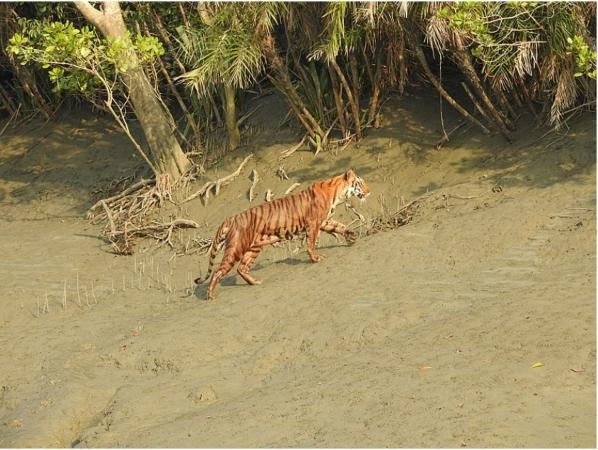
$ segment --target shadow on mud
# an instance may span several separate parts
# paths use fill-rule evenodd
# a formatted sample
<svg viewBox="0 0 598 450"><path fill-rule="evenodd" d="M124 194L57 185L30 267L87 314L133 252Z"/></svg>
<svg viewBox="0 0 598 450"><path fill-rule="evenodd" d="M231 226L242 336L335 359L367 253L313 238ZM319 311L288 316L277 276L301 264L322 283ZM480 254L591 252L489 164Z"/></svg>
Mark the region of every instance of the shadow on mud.
<svg viewBox="0 0 598 450"><path fill-rule="evenodd" d="M65 111L57 118L51 122L34 121L17 129L8 130L2 138L3 142L0 160L0 202L16 204L39 202L45 202L50 198L57 199L61 197L68 198L70 210L76 214L82 214L89 207L93 190L106 185L116 179L139 173L144 170L140 160L133 153L132 147L128 140L108 118L95 116L87 111Z"/></svg>

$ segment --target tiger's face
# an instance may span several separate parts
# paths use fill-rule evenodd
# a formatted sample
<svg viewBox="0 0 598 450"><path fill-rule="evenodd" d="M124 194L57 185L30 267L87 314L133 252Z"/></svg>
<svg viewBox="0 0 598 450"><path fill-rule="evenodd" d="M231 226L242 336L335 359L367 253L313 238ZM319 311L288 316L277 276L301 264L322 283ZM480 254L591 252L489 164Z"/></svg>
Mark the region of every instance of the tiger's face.
<svg viewBox="0 0 598 450"><path fill-rule="evenodd" d="M352 196L356 196L358 198L363 201L370 193L369 189L362 178L357 176L351 169L344 175L345 179L349 184L346 193L346 197L349 198Z"/></svg>

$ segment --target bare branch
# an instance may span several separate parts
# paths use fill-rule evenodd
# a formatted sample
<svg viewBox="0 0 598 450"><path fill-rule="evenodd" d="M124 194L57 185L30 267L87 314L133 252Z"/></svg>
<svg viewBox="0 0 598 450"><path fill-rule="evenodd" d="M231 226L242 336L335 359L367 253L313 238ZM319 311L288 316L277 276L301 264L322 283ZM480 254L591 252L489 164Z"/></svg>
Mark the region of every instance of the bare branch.
<svg viewBox="0 0 598 450"><path fill-rule="evenodd" d="M229 183L235 178L239 175L243 167L247 162L247 161L253 157L253 154L249 154L243 161L237 169L236 171L214 182L212 181L208 182L198 191L185 199L180 203L185 203L196 198L200 196L204 197L204 201L207 201L210 191L214 189L214 195L218 195L221 186L225 185Z"/></svg>
<svg viewBox="0 0 598 450"><path fill-rule="evenodd" d="M74 3L76 7L83 16L96 27L102 30L105 24L105 18L104 13L96 9L86 0L75 0ZM108 5L113 2L105 2L105 8L108 8Z"/></svg>

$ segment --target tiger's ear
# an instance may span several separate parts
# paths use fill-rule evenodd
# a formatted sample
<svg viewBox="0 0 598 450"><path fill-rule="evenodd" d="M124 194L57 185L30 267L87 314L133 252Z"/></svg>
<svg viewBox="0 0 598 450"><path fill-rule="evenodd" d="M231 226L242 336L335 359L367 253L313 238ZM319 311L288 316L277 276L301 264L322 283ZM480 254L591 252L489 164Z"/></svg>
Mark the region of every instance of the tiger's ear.
<svg viewBox="0 0 598 450"><path fill-rule="evenodd" d="M344 178L347 182L348 181L356 177L355 172L351 169L350 169L345 173Z"/></svg>

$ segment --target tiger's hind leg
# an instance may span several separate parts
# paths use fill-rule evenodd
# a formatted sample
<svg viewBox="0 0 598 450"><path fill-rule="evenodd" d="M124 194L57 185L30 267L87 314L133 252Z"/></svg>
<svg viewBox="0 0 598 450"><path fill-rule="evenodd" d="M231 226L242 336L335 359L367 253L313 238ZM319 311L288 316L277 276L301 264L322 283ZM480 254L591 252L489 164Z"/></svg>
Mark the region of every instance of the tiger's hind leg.
<svg viewBox="0 0 598 450"><path fill-rule="evenodd" d="M232 269L235 264L239 259L239 257L236 250L235 245L227 245L223 258L218 268L213 274L208 288L207 295L207 300L214 300L214 292L216 287L222 278Z"/></svg>
<svg viewBox="0 0 598 450"><path fill-rule="evenodd" d="M237 270L239 274L248 284L253 285L258 285L263 282L254 278L249 272L255 260L261 251L261 246L252 246L242 257Z"/></svg>

